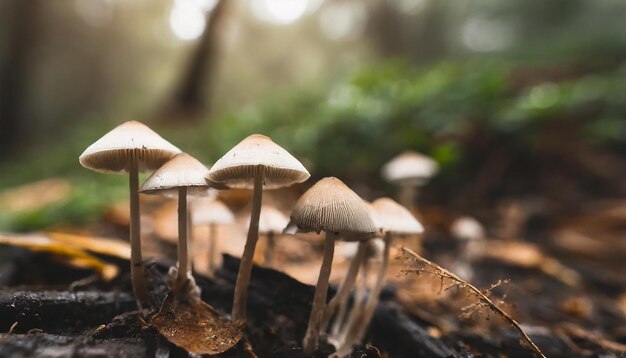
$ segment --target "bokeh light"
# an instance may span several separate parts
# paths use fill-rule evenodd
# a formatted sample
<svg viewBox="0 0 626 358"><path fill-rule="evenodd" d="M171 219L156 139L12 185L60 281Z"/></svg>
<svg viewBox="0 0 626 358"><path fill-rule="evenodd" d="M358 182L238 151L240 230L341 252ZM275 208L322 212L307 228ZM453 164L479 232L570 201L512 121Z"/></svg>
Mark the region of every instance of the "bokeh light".
<svg viewBox="0 0 626 358"><path fill-rule="evenodd" d="M309 6L315 3L319 3L319 1L303 0L252 0L250 3L253 14L259 19L266 22L278 25L287 25L296 21L306 14L309 9Z"/></svg>

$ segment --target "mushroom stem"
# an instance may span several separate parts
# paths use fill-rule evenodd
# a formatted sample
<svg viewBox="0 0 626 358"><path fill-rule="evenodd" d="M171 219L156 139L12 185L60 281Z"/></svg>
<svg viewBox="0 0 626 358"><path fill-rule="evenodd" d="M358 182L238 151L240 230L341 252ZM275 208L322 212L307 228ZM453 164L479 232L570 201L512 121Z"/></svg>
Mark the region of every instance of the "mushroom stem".
<svg viewBox="0 0 626 358"><path fill-rule="evenodd" d="M328 304L324 314L324 319L322 325L322 330L326 327L335 313L338 307L345 307L350 292L354 287L361 263L362 258L366 250L366 246L364 242L359 242L355 256L351 262L348 271L337 292ZM341 315L338 315L339 320Z"/></svg>
<svg viewBox="0 0 626 358"><path fill-rule="evenodd" d="M326 232L323 260L317 283L309 321L306 333L303 342L303 353L305 357L309 357L313 355L318 346L320 329L324 314L331 270L335 244L336 234L332 232Z"/></svg>
<svg viewBox="0 0 626 358"><path fill-rule="evenodd" d="M354 328L358 323L364 309L364 304L367 296L367 292L369 264L367 258L363 257L361 261L362 266L361 275L361 284L358 286L354 295L354 300L352 308L348 317L339 331L336 339L339 343L340 349L342 351L351 345L354 329Z"/></svg>
<svg viewBox="0 0 626 358"><path fill-rule="evenodd" d="M275 238L274 233L273 231L269 231L266 236L267 242L267 243L264 256L264 261L267 266L269 266L273 265L274 258L275 244Z"/></svg>
<svg viewBox="0 0 626 358"><path fill-rule="evenodd" d="M412 212L415 208L415 200L417 192L417 186L410 184L401 184L399 196L398 201Z"/></svg>
<svg viewBox="0 0 626 358"><path fill-rule="evenodd" d="M140 232L140 220L138 171L137 154L135 151L132 157L129 173L130 203L130 232L131 254L131 280L138 306L140 311L149 299L149 292L145 278L141 247Z"/></svg>
<svg viewBox="0 0 626 358"><path fill-rule="evenodd" d="M208 272L212 273L216 268L216 255L217 255L216 251L217 229L216 224L212 223L209 226L208 250Z"/></svg>
<svg viewBox="0 0 626 358"><path fill-rule="evenodd" d="M258 239L259 223L262 199L263 176L262 167L255 171L252 205L252 209L249 228L246 242L240 264L235 288L232 312L232 317L233 321L246 320L246 312L247 292L252 270L254 253Z"/></svg>
<svg viewBox="0 0 626 358"><path fill-rule="evenodd" d="M355 322L354 326L351 329L355 332L351 335L354 342L362 340L366 332L375 311L383 285L388 265L390 248L393 240L390 232L386 232L384 239L385 243L382 261L379 267L379 271L377 276L375 285L369 298L366 304L365 309L359 320Z"/></svg>
<svg viewBox="0 0 626 358"><path fill-rule="evenodd" d="M338 337L342 326L344 326L346 320L346 316L348 312L348 299L345 299L340 303L336 317L330 330L330 337Z"/></svg>
<svg viewBox="0 0 626 358"><path fill-rule="evenodd" d="M180 187L178 190L178 233L179 237L178 244L178 272L174 288L181 288L188 278L187 274L189 269L188 266L188 252L187 229L187 187Z"/></svg>

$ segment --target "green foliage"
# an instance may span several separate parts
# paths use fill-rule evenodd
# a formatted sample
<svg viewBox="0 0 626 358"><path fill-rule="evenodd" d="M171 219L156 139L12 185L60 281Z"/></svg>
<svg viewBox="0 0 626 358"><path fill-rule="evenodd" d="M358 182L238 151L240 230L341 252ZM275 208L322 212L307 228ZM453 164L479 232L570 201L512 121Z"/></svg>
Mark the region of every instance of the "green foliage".
<svg viewBox="0 0 626 358"><path fill-rule="evenodd" d="M175 129L155 128L168 140L207 163L215 160L243 138L251 133L265 133L302 160L316 178L334 176L380 188L384 185L379 175L380 166L400 152L409 148L431 155L441 164L442 172L435 182L446 186L445 192L466 182L473 166L481 165L483 154L475 147L477 143L498 143L498 150L520 153L529 157L536 155L536 139L555 127L551 123L578 126L582 132L579 144L622 149L626 144L626 66L618 64L575 68L566 76L558 76L560 66L543 65L536 68L501 59L477 58L470 60L439 63L427 68L420 68L401 61L391 61L359 70L347 80L338 82L327 91L312 89L278 94L255 106L229 111L213 121L198 126ZM96 174L80 167L76 159L87 145L97 139L111 127L110 123L98 122L77 130L60 143L27 154L18 162L8 163L4 169L11 173L0 178L0 186L6 187L50 176L71 177L75 188L72 195L62 202L31 212L0 216L0 230L19 230L36 229L64 222L78 223L97 217L109 202L126 197L127 177Z"/></svg>

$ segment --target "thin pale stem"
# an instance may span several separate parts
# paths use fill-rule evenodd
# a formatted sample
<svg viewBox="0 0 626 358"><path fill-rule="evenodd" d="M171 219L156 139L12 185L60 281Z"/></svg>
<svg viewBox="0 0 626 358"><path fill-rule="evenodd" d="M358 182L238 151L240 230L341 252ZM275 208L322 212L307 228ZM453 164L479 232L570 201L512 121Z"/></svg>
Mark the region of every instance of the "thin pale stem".
<svg viewBox="0 0 626 358"><path fill-rule="evenodd" d="M262 201L263 179L263 175L262 166L255 172L251 218L247 238L240 264L235 289L232 312L232 317L233 321L246 320L246 312L247 292L252 270L254 253L258 239L259 221Z"/></svg>
<svg viewBox="0 0 626 358"><path fill-rule="evenodd" d="M267 243L264 255L264 259L265 265L270 266L274 265L273 264L275 252L275 236L274 232L271 231L266 234Z"/></svg>
<svg viewBox="0 0 626 358"><path fill-rule="evenodd" d="M317 283L309 321L306 333L303 342L303 353L305 357L311 357L319 345L319 334L325 308L330 275L332 267L336 234L331 232L326 232L323 260Z"/></svg>
<svg viewBox="0 0 626 358"><path fill-rule="evenodd" d="M348 271L337 292L328 304L324 314L324 320L322 326L322 330L326 327L335 313L338 307L342 307L345 306L350 292L353 288L358 274L361 260L366 250L366 246L364 242L359 242L355 256L350 264Z"/></svg>
<svg viewBox="0 0 626 358"><path fill-rule="evenodd" d="M217 251L216 253L217 239L217 225L212 222L209 226L208 250L208 272L213 272L217 267L216 259Z"/></svg>
<svg viewBox="0 0 626 358"><path fill-rule="evenodd" d="M399 202L413 212L415 209L415 202L417 194L417 186L410 184L403 184L400 188L399 198Z"/></svg>
<svg viewBox="0 0 626 358"><path fill-rule="evenodd" d="M131 254L131 278L134 291L138 306L140 310L149 302L149 292L145 276L142 256L140 232L140 212L138 186L138 164L137 153L133 152L129 173L130 201L130 232Z"/></svg>
<svg viewBox="0 0 626 358"><path fill-rule="evenodd" d="M347 298L341 302L339 306L337 314L330 330L330 337L338 337L342 326L345 324L346 318L348 311L348 300Z"/></svg>
<svg viewBox="0 0 626 358"><path fill-rule="evenodd" d="M361 341L365 335L374 313L379 300L380 293L381 293L388 265L390 248L392 244L393 239L390 233L386 231L384 239L385 243L382 261L380 265L375 285L365 307L364 313L351 329L355 332L352 336L353 338L353 342Z"/></svg>
<svg viewBox="0 0 626 358"><path fill-rule="evenodd" d="M359 317L362 315L364 308L364 304L367 296L368 274L369 266L367 257L363 257L361 261L362 265L361 275L361 283L357 287L355 294L354 303L347 320L342 326L338 335L338 340L340 347L345 347L350 339L351 338L350 334Z"/></svg>
<svg viewBox="0 0 626 358"><path fill-rule="evenodd" d="M182 287L188 277L189 265L187 231L187 187L180 187L178 191L178 232L179 236L178 249L178 273L175 287Z"/></svg>

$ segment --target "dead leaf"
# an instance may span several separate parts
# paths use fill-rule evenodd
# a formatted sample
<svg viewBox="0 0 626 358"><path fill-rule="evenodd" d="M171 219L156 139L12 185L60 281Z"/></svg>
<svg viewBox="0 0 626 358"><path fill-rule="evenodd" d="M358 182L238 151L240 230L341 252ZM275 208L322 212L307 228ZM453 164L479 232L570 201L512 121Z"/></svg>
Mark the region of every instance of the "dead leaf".
<svg viewBox="0 0 626 358"><path fill-rule="evenodd" d="M90 269L98 273L105 281L109 281L118 275L119 271L117 266L107 263L94 256L93 256L78 248L58 242L56 242L45 236L41 235L6 235L0 234L0 244L2 244L20 247L33 251L50 253L60 259L61 262L74 267L84 269Z"/></svg>
<svg viewBox="0 0 626 358"><path fill-rule="evenodd" d="M563 265L555 259L543 253L539 247L530 243L519 241L513 241L491 240L487 246L483 257L521 267L537 269L547 274L572 287L578 287L581 283L580 275L575 271Z"/></svg>
<svg viewBox="0 0 626 358"><path fill-rule="evenodd" d="M115 257L126 260L130 260L131 251L129 243L120 240L98 237L87 235L81 235L56 232L48 232L46 234L51 240L94 253Z"/></svg>
<svg viewBox="0 0 626 358"><path fill-rule="evenodd" d="M245 323L234 323L223 317L205 302L193 299L179 299L171 291L165 299L159 312L152 320L151 325L169 341L193 354L219 354L235 346L242 339Z"/></svg>
<svg viewBox="0 0 626 358"><path fill-rule="evenodd" d="M67 197L71 191L71 185L66 179L47 179L38 181L10 189L0 194L0 208L8 212L15 212L33 210L61 200Z"/></svg>

